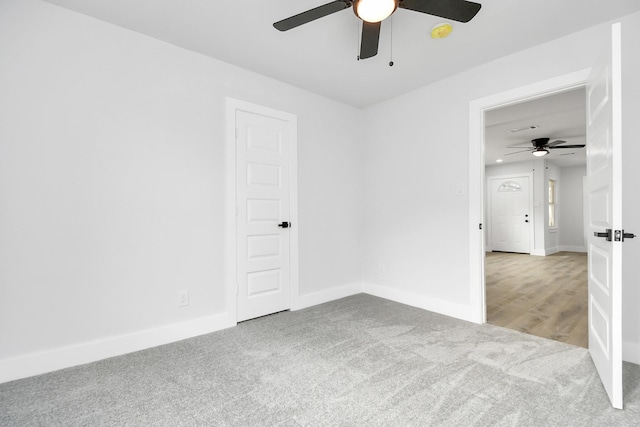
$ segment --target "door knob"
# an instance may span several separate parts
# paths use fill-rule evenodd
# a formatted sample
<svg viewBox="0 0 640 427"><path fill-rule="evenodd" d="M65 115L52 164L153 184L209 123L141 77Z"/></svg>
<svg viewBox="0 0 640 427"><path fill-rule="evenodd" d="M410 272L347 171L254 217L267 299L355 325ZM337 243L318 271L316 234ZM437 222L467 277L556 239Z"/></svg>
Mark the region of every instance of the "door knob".
<svg viewBox="0 0 640 427"><path fill-rule="evenodd" d="M612 230L610 229L606 229L606 232L602 233L603 232L594 232L594 236L597 237L603 237L608 241L612 241Z"/></svg>
<svg viewBox="0 0 640 427"><path fill-rule="evenodd" d="M290 228L292 223L288 222L283 221L282 223L278 224L278 227L285 228Z"/></svg>

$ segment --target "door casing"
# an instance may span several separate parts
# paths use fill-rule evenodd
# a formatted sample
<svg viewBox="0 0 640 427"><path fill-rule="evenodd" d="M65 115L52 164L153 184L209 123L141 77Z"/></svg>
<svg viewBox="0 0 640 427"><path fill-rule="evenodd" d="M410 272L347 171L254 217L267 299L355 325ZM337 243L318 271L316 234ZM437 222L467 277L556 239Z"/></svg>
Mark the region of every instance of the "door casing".
<svg viewBox="0 0 640 427"><path fill-rule="evenodd" d="M523 102L578 88L585 87L591 69L584 69L579 71L535 83L475 100L470 102L469 145L469 242L470 306L473 311L471 318L478 324L486 323L485 276L484 266L485 256L485 233L483 229L486 225L485 210L485 179L484 150L485 143L484 136L484 113L489 110Z"/></svg>

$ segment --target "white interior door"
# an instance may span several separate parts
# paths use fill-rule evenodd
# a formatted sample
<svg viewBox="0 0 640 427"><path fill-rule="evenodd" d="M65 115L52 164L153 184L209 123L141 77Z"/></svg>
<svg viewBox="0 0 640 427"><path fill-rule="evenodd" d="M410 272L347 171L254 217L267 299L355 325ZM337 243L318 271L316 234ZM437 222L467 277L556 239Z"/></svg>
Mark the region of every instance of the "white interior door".
<svg viewBox="0 0 640 427"><path fill-rule="evenodd" d="M589 231L588 238L588 293L589 351L613 406L621 409L623 405L621 338L621 294L622 242L615 239L616 230L622 230L621 216L621 24L613 24L611 38L599 60L593 68L587 84L587 210Z"/></svg>
<svg viewBox="0 0 640 427"><path fill-rule="evenodd" d="M490 185L490 208L491 249L495 251L530 253L530 232L531 218L529 210L530 199L529 188L529 177L492 178Z"/></svg>
<svg viewBox="0 0 640 427"><path fill-rule="evenodd" d="M237 320L241 321L289 309L290 305L290 271L291 267L290 252L291 188L290 177L291 143L296 133L291 121L278 117L238 110L236 114L236 202L237 210L236 233L237 267L236 276L238 288L237 303Z"/></svg>

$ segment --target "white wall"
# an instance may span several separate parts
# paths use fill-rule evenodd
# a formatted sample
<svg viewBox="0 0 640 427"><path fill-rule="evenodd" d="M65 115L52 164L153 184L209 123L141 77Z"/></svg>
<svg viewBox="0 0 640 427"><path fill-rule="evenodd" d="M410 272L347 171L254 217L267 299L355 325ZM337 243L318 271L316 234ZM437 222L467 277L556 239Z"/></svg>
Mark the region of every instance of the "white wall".
<svg viewBox="0 0 640 427"><path fill-rule="evenodd" d="M399 97L368 108L365 112L367 149L365 153L365 186L364 265L365 289L375 294L461 318L471 319L475 308L471 306L470 272L468 194L456 194L456 184L468 182L469 132L469 105L471 101L548 79L589 68L595 60L603 35L610 31L609 25L601 25L472 69ZM640 325L637 314L630 314L631 302L625 302L625 348L630 348L640 343ZM640 27L640 13L623 18L624 28L634 28L634 40L629 44L625 58L637 56L631 50L639 44L635 28ZM631 283L629 276L624 284L625 292L637 296L633 304L638 304L637 281L637 274ZM624 160L628 166L624 175L637 179L637 169L630 165L639 158L635 147L636 158ZM640 361L640 351L625 352L625 358ZM628 77L637 89L637 73L628 72ZM637 101L629 101L629 106L637 107Z"/></svg>
<svg viewBox="0 0 640 427"><path fill-rule="evenodd" d="M559 244L559 250L563 251L586 252L584 223L583 180L586 174L586 166L574 166L572 167L564 167L560 169L557 191L557 212Z"/></svg>
<svg viewBox="0 0 640 427"><path fill-rule="evenodd" d="M421 301L422 306L463 318L468 318L470 296L469 281L468 193L456 194L456 183L468 183L468 161L469 103L474 99L589 67L594 57L592 46L599 39L597 30L590 30L545 44L464 72L407 94L369 108L365 112L367 148L365 159L365 242L364 275L369 287L382 288L406 302ZM380 274L380 266L386 266L386 275ZM531 58L536 58L536 67L531 67Z"/></svg>
<svg viewBox="0 0 640 427"><path fill-rule="evenodd" d="M4 0L0 6L0 260L0 381L186 337L234 324L235 319L225 318L225 98L229 96L298 115L299 206L300 296L308 305L360 289L361 181L358 110L296 88L50 4L32 0ZM177 308L176 290L190 290L190 306Z"/></svg>

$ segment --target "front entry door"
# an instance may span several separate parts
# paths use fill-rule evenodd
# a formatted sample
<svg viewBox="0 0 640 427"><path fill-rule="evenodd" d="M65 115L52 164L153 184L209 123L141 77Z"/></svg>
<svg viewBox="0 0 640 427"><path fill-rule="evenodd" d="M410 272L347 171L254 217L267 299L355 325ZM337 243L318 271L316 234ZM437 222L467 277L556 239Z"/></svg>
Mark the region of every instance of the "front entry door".
<svg viewBox="0 0 640 427"><path fill-rule="evenodd" d="M295 125L288 119L253 112L236 110L236 198L237 214L236 229L237 267L236 275L238 288L237 305L237 320L241 321L289 309L290 305L290 247L290 226L295 227L299 224L290 224L291 201L290 166L291 143L295 137Z"/></svg>
<svg viewBox="0 0 640 427"><path fill-rule="evenodd" d="M530 233L531 219L529 207L530 202L529 189L529 178L525 176L520 177L492 178L490 186L491 250L496 251L526 253L530 253Z"/></svg>
<svg viewBox="0 0 640 427"><path fill-rule="evenodd" d="M614 24L605 51L593 69L587 84L587 187L588 231L588 297L589 351L613 406L620 409L623 405L622 373L621 298L622 241L615 241L615 230L622 230L621 217L621 70L621 24ZM607 236L607 230L613 230L611 240Z"/></svg>

